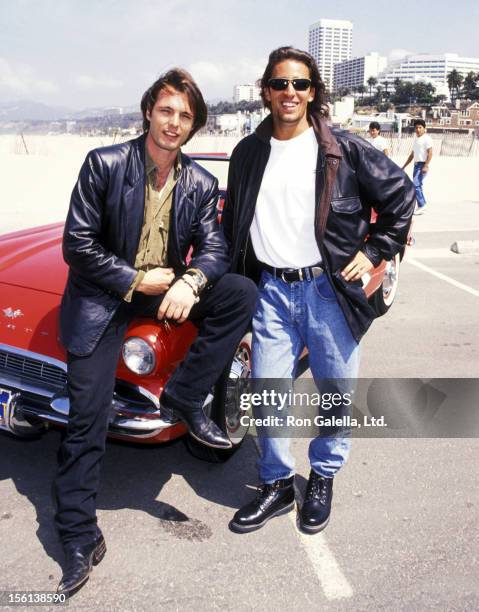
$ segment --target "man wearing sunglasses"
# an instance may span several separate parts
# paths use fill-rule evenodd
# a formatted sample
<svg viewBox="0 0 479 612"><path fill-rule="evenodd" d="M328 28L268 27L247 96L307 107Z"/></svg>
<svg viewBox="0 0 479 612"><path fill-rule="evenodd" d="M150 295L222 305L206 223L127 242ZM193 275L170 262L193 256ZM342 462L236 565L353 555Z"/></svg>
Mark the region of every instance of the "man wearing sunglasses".
<svg viewBox="0 0 479 612"><path fill-rule="evenodd" d="M284 383L295 378L300 355L307 347L312 374L321 394L326 381L341 393L349 379L357 378L359 362L359 342L376 315L363 290L362 277L383 259L390 260L405 245L415 200L414 187L403 171L389 159L361 138L327 126L328 108L325 101L325 88L314 60L308 53L288 46L272 51L260 84L263 103L271 112L254 133L241 141L232 153L223 223L232 261L232 270L246 275L259 283L259 297L253 321L252 374L254 379L282 379ZM260 434L259 474L262 485L255 499L237 511L229 526L233 531L243 533L260 528L271 518L294 508L294 463L286 436ZM301 529L309 534L321 531L329 521L334 476L346 461L350 447L350 435L326 435L322 434L309 445L310 475L299 519ZM372 202L378 214L376 224L370 224ZM262 405L254 416L265 414Z"/></svg>

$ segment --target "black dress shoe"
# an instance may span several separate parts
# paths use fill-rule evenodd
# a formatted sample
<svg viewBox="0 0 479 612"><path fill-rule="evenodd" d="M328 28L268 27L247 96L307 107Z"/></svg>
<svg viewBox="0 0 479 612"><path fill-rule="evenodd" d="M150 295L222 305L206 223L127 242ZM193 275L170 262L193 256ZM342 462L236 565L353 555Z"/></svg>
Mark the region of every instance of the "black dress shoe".
<svg viewBox="0 0 479 612"><path fill-rule="evenodd" d="M88 579L93 565L98 565L105 555L106 549L105 539L101 533L94 541L89 544L65 547L65 567L62 578L57 588L57 593L69 596L73 595Z"/></svg>
<svg viewBox="0 0 479 612"><path fill-rule="evenodd" d="M300 528L307 533L316 533L324 529L327 525L329 521L333 491L333 478L324 478L311 470L304 499L299 518Z"/></svg>
<svg viewBox="0 0 479 612"><path fill-rule="evenodd" d="M260 488L256 497L253 501L239 509L235 514L229 525L230 529L237 533L244 533L256 530L262 527L269 519L286 513L294 508L295 493L294 492L294 476L289 478L277 480L270 484L265 484Z"/></svg>
<svg viewBox="0 0 479 612"><path fill-rule="evenodd" d="M201 443L213 448L224 449L232 448L232 444L230 440L212 420L205 415L203 408L199 408L190 406L184 406L163 392L160 405L165 417L172 419L179 418L186 424L190 435Z"/></svg>

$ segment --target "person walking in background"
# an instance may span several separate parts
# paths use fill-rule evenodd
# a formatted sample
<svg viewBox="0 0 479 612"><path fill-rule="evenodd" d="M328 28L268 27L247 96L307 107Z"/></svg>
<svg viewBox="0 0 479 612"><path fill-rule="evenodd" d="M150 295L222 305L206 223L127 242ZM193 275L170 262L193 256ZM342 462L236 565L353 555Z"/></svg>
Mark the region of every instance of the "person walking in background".
<svg viewBox="0 0 479 612"><path fill-rule="evenodd" d="M404 170L412 160L414 160L413 181L416 192L417 205L414 214L417 215L423 214L426 201L423 190L423 183L425 176L429 170L429 167L433 152L433 143L432 139L426 132L426 122L422 119L418 119L414 121L415 135L413 149L403 167Z"/></svg>
<svg viewBox="0 0 479 612"><path fill-rule="evenodd" d="M365 139L372 144L376 149L382 152L387 156L389 156L388 144L385 138L380 135L381 129L381 125L376 121L374 121L369 124L369 137Z"/></svg>

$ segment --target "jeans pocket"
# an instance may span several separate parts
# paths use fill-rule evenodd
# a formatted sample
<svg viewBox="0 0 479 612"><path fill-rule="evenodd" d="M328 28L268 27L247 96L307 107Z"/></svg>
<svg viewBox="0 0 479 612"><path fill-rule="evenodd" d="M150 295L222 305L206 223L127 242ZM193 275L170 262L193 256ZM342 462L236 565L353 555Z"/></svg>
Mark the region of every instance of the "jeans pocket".
<svg viewBox="0 0 479 612"><path fill-rule="evenodd" d="M312 280L316 292L319 297L323 300L332 302L337 300L335 292L333 287L326 274L324 273Z"/></svg>

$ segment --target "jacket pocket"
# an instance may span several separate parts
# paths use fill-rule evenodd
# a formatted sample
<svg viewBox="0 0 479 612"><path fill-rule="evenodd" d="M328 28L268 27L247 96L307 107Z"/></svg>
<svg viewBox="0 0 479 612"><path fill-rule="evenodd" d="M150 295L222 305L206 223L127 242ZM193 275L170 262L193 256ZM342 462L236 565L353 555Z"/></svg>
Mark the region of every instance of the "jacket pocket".
<svg viewBox="0 0 479 612"><path fill-rule="evenodd" d="M336 213L345 214L352 214L356 213L361 210L362 206L361 201L359 197L350 197L333 200L331 202L331 206L332 210Z"/></svg>

